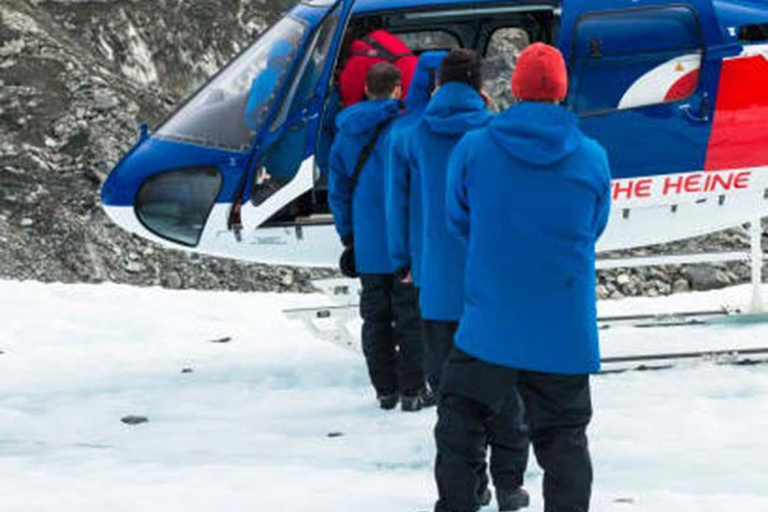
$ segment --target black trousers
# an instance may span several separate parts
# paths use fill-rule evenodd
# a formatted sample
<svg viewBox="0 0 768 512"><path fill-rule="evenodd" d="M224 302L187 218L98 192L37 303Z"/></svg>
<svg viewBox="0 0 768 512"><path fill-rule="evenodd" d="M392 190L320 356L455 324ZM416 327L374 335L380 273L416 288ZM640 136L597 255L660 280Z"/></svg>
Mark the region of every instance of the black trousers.
<svg viewBox="0 0 768 512"><path fill-rule="evenodd" d="M592 468L585 431L592 415L589 375L576 376L549 374L514 369L486 363L454 348L444 370L443 395L438 404L438 421L435 431L437 454L435 469L439 498L435 510L441 512L473 512L478 511L477 490L482 484L481 475L485 462L485 451L494 423L508 405L517 400L515 388L522 399L535 455L544 472L544 486L545 512L588 512L591 494Z"/></svg>
<svg viewBox="0 0 768 512"><path fill-rule="evenodd" d="M515 392L515 400L507 401L497 415L488 424L487 442L490 447L490 473L494 486L499 489L513 490L522 486L528 462L530 447L527 430L524 420L522 402ZM454 337L459 322L451 322L423 320L422 326L425 348L425 372L431 388L437 392L441 389L444 368L454 347ZM488 485L486 468L483 455L483 465L477 469L480 477L478 493L482 492Z"/></svg>
<svg viewBox="0 0 768 512"><path fill-rule="evenodd" d="M442 377L443 368L450 354L454 344L454 336L458 326L458 322L450 322L429 320L423 319L421 323L422 329L422 336L424 345L425 361L424 368L427 381L433 391L438 392L440 388Z"/></svg>
<svg viewBox="0 0 768 512"><path fill-rule="evenodd" d="M379 396L396 393L407 394L415 394L424 387L424 353L420 329L420 318L418 308L418 295L413 285L402 283L391 274L383 275L361 275L362 288L360 311L363 320L362 335L362 344L372 384Z"/></svg>

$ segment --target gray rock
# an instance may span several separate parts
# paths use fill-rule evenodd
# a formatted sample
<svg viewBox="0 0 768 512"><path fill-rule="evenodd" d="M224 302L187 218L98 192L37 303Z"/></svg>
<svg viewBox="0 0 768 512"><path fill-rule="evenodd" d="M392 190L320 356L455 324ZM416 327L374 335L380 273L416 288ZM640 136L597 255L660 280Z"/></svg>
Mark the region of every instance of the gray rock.
<svg viewBox="0 0 768 512"><path fill-rule="evenodd" d="M693 265L683 269L683 273L690 283L693 290L700 291L705 291L719 289L729 286L731 282L723 271L716 268L710 265Z"/></svg>
<svg viewBox="0 0 768 512"><path fill-rule="evenodd" d="M107 90L100 90L94 91L93 106L96 110L103 111L109 110L118 106L119 105L119 101L114 94Z"/></svg>
<svg viewBox="0 0 768 512"><path fill-rule="evenodd" d="M134 261L131 261L125 265L125 270L130 273L133 274L141 273L145 270L145 266L142 264L138 262Z"/></svg>
<svg viewBox="0 0 768 512"><path fill-rule="evenodd" d="M617 291L612 292L610 296L610 299L615 300L617 300L625 298L625 297L620 291L616 290Z"/></svg>
<svg viewBox="0 0 768 512"><path fill-rule="evenodd" d="M675 281L673 285L673 289L674 293L682 293L690 291L690 285L687 279L682 278Z"/></svg>

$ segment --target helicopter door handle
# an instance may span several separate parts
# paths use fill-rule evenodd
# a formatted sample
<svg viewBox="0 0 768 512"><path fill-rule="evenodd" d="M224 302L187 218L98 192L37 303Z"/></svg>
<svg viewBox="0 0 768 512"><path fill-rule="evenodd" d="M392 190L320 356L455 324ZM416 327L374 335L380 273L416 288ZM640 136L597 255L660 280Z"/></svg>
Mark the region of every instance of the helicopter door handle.
<svg viewBox="0 0 768 512"><path fill-rule="evenodd" d="M697 109L690 103L682 105L679 107L683 117L692 122L702 124L710 122L710 117L708 112L709 102L708 96L705 95L702 99L699 108ZM694 111L698 110L698 112Z"/></svg>

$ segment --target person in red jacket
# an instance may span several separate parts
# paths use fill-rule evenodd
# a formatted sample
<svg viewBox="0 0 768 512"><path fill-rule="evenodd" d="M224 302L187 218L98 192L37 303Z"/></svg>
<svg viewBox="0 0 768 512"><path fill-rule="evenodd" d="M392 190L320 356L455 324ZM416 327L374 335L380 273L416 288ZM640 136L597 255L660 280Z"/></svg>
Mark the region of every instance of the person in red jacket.
<svg viewBox="0 0 768 512"><path fill-rule="evenodd" d="M339 88L343 105L347 107L366 100L365 87L368 70L377 63L388 62L394 65L400 70L402 83L402 90L407 92L410 88L410 84L419 58L398 37L383 30L376 30L365 36L352 42L349 51L348 58L339 76Z"/></svg>

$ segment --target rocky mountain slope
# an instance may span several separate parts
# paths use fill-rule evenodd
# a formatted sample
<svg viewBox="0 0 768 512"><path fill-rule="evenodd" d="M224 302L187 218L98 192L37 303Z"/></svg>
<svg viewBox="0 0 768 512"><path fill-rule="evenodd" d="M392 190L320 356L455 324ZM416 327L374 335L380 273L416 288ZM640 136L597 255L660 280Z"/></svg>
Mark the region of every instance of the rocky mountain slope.
<svg viewBox="0 0 768 512"><path fill-rule="evenodd" d="M3 0L0 4L0 278L74 282L110 281L177 288L218 288L248 290L309 290L309 279L328 272L266 267L160 249L113 226L99 208L98 184L136 137L139 120L147 120L151 125L163 118L174 105L230 59L293 2L286 0ZM600 297L668 293L677 290L719 287L746 280L750 274L744 264L713 267L642 269L601 274ZM699 250L704 246L721 250L745 246L746 236L738 231L677 245L676 249ZM506 78L490 90L506 91Z"/></svg>
<svg viewBox="0 0 768 512"><path fill-rule="evenodd" d="M136 138L139 120L158 121L184 96L224 64L290 3L277 0L131 0L75 1L3 0L0 6L0 277L71 282L98 282L106 280L136 284L202 288L308 290L313 273L285 268L274 268L203 257L158 248L113 226L99 207L98 188L101 180Z"/></svg>

